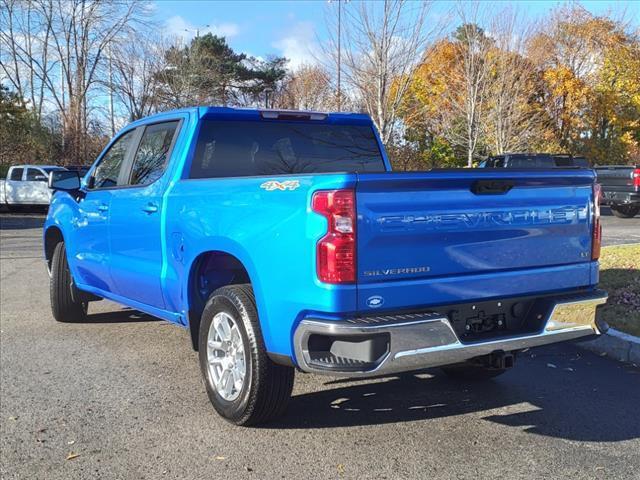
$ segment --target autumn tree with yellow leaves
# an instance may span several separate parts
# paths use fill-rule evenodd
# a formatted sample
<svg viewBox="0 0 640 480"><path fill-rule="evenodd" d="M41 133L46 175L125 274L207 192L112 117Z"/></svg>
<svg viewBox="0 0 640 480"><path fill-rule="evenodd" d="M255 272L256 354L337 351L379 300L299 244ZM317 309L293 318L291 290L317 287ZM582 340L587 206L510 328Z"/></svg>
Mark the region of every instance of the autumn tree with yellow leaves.
<svg viewBox="0 0 640 480"><path fill-rule="evenodd" d="M486 32L482 25L465 23L450 36L440 40L427 49L420 64L415 68L401 108L401 115L405 128L405 140L421 152L418 168L458 165L470 165L488 155L516 151L533 151L584 155L594 164L640 163L640 38L625 23L607 16L596 17L577 4L558 8L536 29L529 28L519 14L511 10L502 11L485 21Z"/></svg>

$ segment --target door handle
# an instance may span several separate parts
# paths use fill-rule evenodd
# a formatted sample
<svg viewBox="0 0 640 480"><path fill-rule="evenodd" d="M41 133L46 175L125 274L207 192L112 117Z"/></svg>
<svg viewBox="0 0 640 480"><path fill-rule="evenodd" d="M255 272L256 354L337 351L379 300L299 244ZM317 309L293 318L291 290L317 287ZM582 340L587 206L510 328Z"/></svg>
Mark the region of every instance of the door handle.
<svg viewBox="0 0 640 480"><path fill-rule="evenodd" d="M153 203L150 203L148 204L142 208L143 211L148 214L154 213L158 211L158 207L157 205Z"/></svg>
<svg viewBox="0 0 640 480"><path fill-rule="evenodd" d="M99 204L97 208L99 211L104 212L108 211L109 206L106 204Z"/></svg>

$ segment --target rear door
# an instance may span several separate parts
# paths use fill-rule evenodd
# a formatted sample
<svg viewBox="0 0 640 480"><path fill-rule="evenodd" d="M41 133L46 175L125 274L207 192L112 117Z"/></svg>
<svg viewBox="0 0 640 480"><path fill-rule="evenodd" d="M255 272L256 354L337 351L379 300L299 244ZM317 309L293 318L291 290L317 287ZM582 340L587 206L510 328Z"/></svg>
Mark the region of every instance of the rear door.
<svg viewBox="0 0 640 480"><path fill-rule="evenodd" d="M593 174L589 171L520 171L506 170L499 172L479 169L407 174L360 175L356 189L358 222L357 238L358 283L365 284L384 282L424 280L442 283L442 289L448 280L455 277L589 262L591 255L591 205Z"/></svg>
<svg viewBox="0 0 640 480"><path fill-rule="evenodd" d="M127 180L127 187L113 192L111 203L110 233L111 241L111 273L117 294L153 307L164 308L165 304L162 293L163 246L162 239L162 223L163 196L166 186L163 178L179 128L180 120L173 120L141 127L141 138L131 160Z"/></svg>

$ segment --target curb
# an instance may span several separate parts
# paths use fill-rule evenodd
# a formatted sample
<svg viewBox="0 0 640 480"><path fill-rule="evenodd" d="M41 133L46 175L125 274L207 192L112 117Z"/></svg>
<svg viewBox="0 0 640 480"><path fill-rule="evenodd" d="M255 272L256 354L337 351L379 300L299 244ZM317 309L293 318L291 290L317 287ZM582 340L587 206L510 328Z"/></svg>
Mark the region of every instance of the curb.
<svg viewBox="0 0 640 480"><path fill-rule="evenodd" d="M611 328L597 339L576 344L580 347L599 354L604 354L616 360L640 366L640 338Z"/></svg>

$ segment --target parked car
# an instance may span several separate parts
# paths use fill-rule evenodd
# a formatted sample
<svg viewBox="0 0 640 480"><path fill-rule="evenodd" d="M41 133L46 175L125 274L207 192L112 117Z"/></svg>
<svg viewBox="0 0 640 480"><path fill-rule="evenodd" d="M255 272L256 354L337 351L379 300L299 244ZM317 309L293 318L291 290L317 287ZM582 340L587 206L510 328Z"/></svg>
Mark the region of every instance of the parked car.
<svg viewBox="0 0 640 480"><path fill-rule="evenodd" d="M620 218L632 218L640 212L640 165L634 166L604 166L596 168L597 180L602 187L602 199L603 203L609 205L614 215Z"/></svg>
<svg viewBox="0 0 640 480"><path fill-rule="evenodd" d="M370 117L361 114L287 112L202 107L160 114L131 123L111 141L82 182L76 172L53 172L50 185L56 192L44 226L44 253L51 276L52 315L59 322L83 321L90 301L107 298L189 329L193 347L197 350L208 396L215 409L227 420L242 426L262 422L283 413L291 393L295 371L359 378L441 366L449 375L485 379L506 372L522 349L599 334L603 328L595 319L596 306L605 302L607 294L596 288L601 235L597 190L592 169L522 171L471 169L394 173Z"/></svg>
<svg viewBox="0 0 640 480"><path fill-rule="evenodd" d="M5 180L0 180L0 205L7 206L10 210L21 206L45 206L49 204L52 193L47 184L50 172L64 170L64 167L41 165L19 165L10 167Z"/></svg>
<svg viewBox="0 0 640 480"><path fill-rule="evenodd" d="M493 156L488 158L480 164L481 168L568 168L574 167L585 168L590 168L589 163L585 157L575 156L567 154L531 153L509 153L505 154Z"/></svg>

